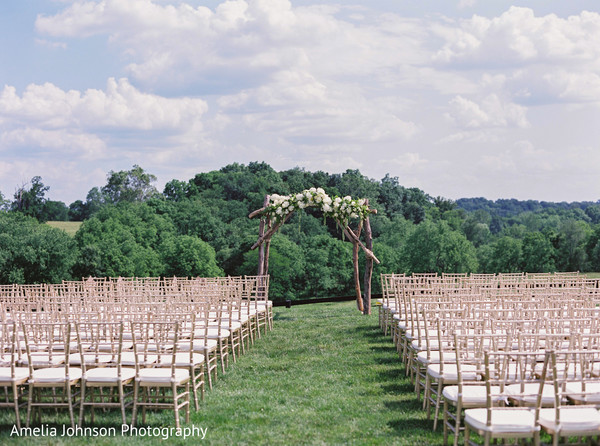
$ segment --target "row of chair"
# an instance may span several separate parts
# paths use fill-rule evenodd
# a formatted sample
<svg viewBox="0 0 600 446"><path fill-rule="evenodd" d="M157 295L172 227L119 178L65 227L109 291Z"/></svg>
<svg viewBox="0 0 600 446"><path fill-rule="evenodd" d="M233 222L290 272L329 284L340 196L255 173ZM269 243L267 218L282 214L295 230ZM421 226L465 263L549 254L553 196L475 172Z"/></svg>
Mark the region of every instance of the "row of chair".
<svg viewBox="0 0 600 446"><path fill-rule="evenodd" d="M87 279L84 285L71 282L69 291L40 293L38 307L32 310L20 299L35 300L36 296L20 292L0 296L3 307L0 337L0 387L6 392L3 406L15 408L16 426L20 427L19 407L27 407L27 427L44 407L68 408L71 424L75 424L74 410L79 409L79 425L83 424L86 407L90 409L93 423L94 409L111 407L120 408L123 423L127 425L125 409L132 406L131 424L135 425L140 408L145 422L147 409L173 409L178 428L181 410L185 410L185 419L189 419L190 393L197 411L199 398L204 399L205 383L211 388L216 377L218 360L224 374L230 357L234 359L248 348L261 333L272 328L272 305L268 298L268 276L252 276L180 281L186 282L189 293L156 287L141 292L133 279L124 283L136 284L134 289L125 287L100 295L90 292L97 280ZM109 281L99 280L101 287Z"/></svg>
<svg viewBox="0 0 600 446"><path fill-rule="evenodd" d="M449 430L454 431L454 443L457 444L462 424L461 413L465 406L463 399L462 382L477 383L465 407L487 409L491 400L481 384L493 378L486 375L483 365L486 352L506 353L511 360L511 367L516 367L514 358L528 351L537 364L529 380L537 379L536 392L539 387L541 368L546 354L567 349L577 352L600 350L600 316L598 312L598 288L585 281L574 287L571 278L562 286L557 285L558 279L553 277L554 287L493 287L482 290L479 279L469 282L462 276L445 278L446 285L432 276L408 277L400 275L382 275L383 298L380 302L380 324L384 332L391 333L407 371L414 382L417 399L423 394L423 406L429 416L435 406L434 425L436 429L442 400L444 404L443 412L445 441ZM496 433L492 428L484 437L484 443L488 442ZM501 398L500 402L514 404L514 399Z"/></svg>

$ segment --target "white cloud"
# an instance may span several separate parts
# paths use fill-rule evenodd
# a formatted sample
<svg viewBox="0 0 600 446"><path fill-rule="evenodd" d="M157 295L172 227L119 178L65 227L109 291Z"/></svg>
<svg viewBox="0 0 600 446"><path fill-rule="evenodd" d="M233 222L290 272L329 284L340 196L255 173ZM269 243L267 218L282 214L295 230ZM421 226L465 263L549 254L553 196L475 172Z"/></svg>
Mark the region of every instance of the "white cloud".
<svg viewBox="0 0 600 446"><path fill-rule="evenodd" d="M468 129L472 129L494 127L514 127L525 128L530 125L526 117L526 108L517 104L504 102L495 94L491 94L486 97L479 103L469 100L460 96L456 97L450 101L451 110L449 115L456 123L460 127Z"/></svg>
<svg viewBox="0 0 600 446"><path fill-rule="evenodd" d="M70 63L73 77L57 79L56 70L0 91L0 150L41 169L35 157L71 157L74 166L95 157L94 170L126 169L136 162L157 175L187 179L199 171L219 168L230 162L268 161L278 170L300 165L312 170L342 171L353 167L375 177L401 173L405 185L423 187L428 193L456 198L498 188L525 194L526 172L519 163L533 167L541 175L554 175L574 168L562 154L569 147L590 147L600 135L592 126L600 112L600 14L582 11L570 17L538 14L541 9L511 7L501 14L492 14L488 3L472 0L404 5L400 2L364 2L358 5L326 1L250 0L211 1L183 0L72 0L55 4L56 13L37 16L37 51L76 62L90 44L105 52L111 63L92 60L99 52L89 51L88 63L96 68L108 85L98 88L98 79L73 89L72 78L87 79ZM593 124L577 126L577 141L570 142L565 129L584 121ZM104 176L98 181L77 188L84 191L103 182ZM554 181L544 194L558 193ZM569 108L578 107L577 118L571 116ZM473 12L469 20L456 17Z"/></svg>
<svg viewBox="0 0 600 446"><path fill-rule="evenodd" d="M46 128L78 127L89 128L98 128L105 127L144 130L155 129L170 129L182 127L200 119L207 110L207 103L200 99L186 98L172 99L141 92L129 83L127 79L116 80L111 78L107 83L106 91L90 89L82 93L75 90L65 91L50 83L39 85L32 84L27 87L20 97L13 86L5 86L0 93L0 116L7 122L34 123Z"/></svg>
<svg viewBox="0 0 600 446"><path fill-rule="evenodd" d="M435 57L439 62L487 65L505 65L514 64L521 65L526 62L551 63L568 61L574 63L596 63L600 52L600 48L597 44L600 34L600 13L583 11L581 14L564 19L552 14L537 18L532 9L513 6L500 16L491 19L476 15L469 19L461 21L458 25L435 29L448 40Z"/></svg>

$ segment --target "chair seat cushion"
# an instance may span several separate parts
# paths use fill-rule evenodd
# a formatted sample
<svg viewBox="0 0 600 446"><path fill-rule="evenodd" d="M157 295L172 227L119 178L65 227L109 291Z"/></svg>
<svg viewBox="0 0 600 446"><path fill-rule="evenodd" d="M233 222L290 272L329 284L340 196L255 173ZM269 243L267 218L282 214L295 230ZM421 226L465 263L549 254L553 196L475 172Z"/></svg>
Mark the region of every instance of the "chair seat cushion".
<svg viewBox="0 0 600 446"><path fill-rule="evenodd" d="M205 351L214 349L218 346L218 341L213 339L202 340L200 339L194 339L192 349L196 352L205 352ZM187 352L190 350L190 346L191 342L183 342L178 346L178 350L183 352Z"/></svg>
<svg viewBox="0 0 600 446"><path fill-rule="evenodd" d="M578 403L600 404L600 382L585 383L585 390L581 382L570 382L565 384L565 395L572 400Z"/></svg>
<svg viewBox="0 0 600 446"><path fill-rule="evenodd" d="M505 391L507 397L523 405L536 405L539 391L539 383L523 383L521 384L513 384L506 386ZM555 392L551 383L544 386L542 393L542 401L541 399L542 406L546 407L554 404L555 398Z"/></svg>
<svg viewBox="0 0 600 446"><path fill-rule="evenodd" d="M487 402L487 391L485 385L462 385L462 401L463 407L485 407ZM458 402L459 396L459 387L455 385L450 386L445 386L443 389L443 395L447 400L455 403ZM497 396L501 389L497 386L491 386L491 393L494 403L498 402L503 399L501 396Z"/></svg>
<svg viewBox="0 0 600 446"><path fill-rule="evenodd" d="M56 368L45 368L34 370L31 377L31 381L35 383L59 383L67 381L66 373L66 369L63 367L58 367ZM74 381L80 379L82 375L82 369L73 367L69 369L69 381Z"/></svg>
<svg viewBox="0 0 600 446"><path fill-rule="evenodd" d="M125 367L121 368L121 375L120 380L118 374L118 369L115 367L107 367L105 368L98 368L87 370L84 375L84 379L89 383L97 383L95 382L104 383L104 382L109 383L122 381L126 381L135 377L135 369Z"/></svg>
<svg viewBox="0 0 600 446"><path fill-rule="evenodd" d="M184 367L195 366L203 364L205 359L204 355L197 353L193 353L190 359L190 352L179 352L175 354L175 363L176 367ZM158 360L158 364L165 366L172 365L173 355L160 355Z"/></svg>
<svg viewBox="0 0 600 446"><path fill-rule="evenodd" d="M522 408L496 408L491 410L491 424L487 427L487 409L483 408L475 408L465 410L465 423L479 431L485 431L495 433L515 433L519 434L526 433L533 433L539 430L536 424L535 415L533 411Z"/></svg>
<svg viewBox="0 0 600 446"><path fill-rule="evenodd" d="M417 361L423 364L439 364L442 358L445 363L456 363L456 353L447 351L442 353L441 355L439 350L430 351L428 356L428 351L422 351L417 354Z"/></svg>
<svg viewBox="0 0 600 446"><path fill-rule="evenodd" d="M556 410L552 408L541 409L539 416L539 423L544 427L555 432L558 429L571 432L580 431L591 431L600 429L600 413L595 407L582 407L572 406L570 407L560 407L560 426L556 422Z"/></svg>
<svg viewBox="0 0 600 446"><path fill-rule="evenodd" d="M444 363L442 369L442 364L430 364L427 368L427 372L432 378L437 380L441 379L447 383L458 383L458 368L457 364L448 364ZM480 376L477 370L477 367L473 365L461 365L461 373L463 381L474 381L480 379Z"/></svg>
<svg viewBox="0 0 600 446"><path fill-rule="evenodd" d="M113 360L113 355L109 354L100 354L96 355L95 353L84 353L84 360L86 365L103 364L107 364ZM81 365L81 354L71 354L69 357L69 365Z"/></svg>
<svg viewBox="0 0 600 446"><path fill-rule="evenodd" d="M21 382L29 378L29 367L15 367L14 377L12 376L11 367L0 367L0 385L6 383L9 385L13 382Z"/></svg>
<svg viewBox="0 0 600 446"><path fill-rule="evenodd" d="M56 366L64 363L65 359L65 355L53 353L51 358L49 352L32 352L30 356L33 367L46 366ZM22 360L23 365L29 365L29 359L26 354Z"/></svg>
<svg viewBox="0 0 600 446"><path fill-rule="evenodd" d="M172 372L170 368L146 368L140 370L138 379L142 385L149 385L153 383L161 384L174 382L177 383L181 383L189 379L190 375L188 369L175 369L174 376L172 376Z"/></svg>
<svg viewBox="0 0 600 446"><path fill-rule="evenodd" d="M144 353L138 353L137 355L138 363L143 366L144 365L149 365L155 363L158 357L156 354L148 354L144 355ZM121 365L126 366L135 366L136 362L136 357L134 352L123 352L121 356Z"/></svg>

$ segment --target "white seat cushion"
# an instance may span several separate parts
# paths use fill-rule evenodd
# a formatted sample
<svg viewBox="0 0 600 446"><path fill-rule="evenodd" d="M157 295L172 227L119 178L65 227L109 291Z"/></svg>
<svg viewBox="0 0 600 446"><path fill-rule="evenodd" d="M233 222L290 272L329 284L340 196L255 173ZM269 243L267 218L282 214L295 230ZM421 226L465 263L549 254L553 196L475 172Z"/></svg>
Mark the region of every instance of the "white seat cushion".
<svg viewBox="0 0 600 446"><path fill-rule="evenodd" d="M440 363L441 357L443 357L444 362L447 363L456 362L456 354L453 352L443 352L443 355L440 355L440 351L436 350L432 351L430 350L428 359L428 355L427 351L422 351L417 354L417 361L423 364L433 364Z"/></svg>
<svg viewBox="0 0 600 446"><path fill-rule="evenodd" d="M57 368L46 368L34 370L31 379L35 383L58 383L66 381L66 371L64 367L59 367ZM75 367L69 369L69 381L79 380L82 375L82 370L79 368L73 368Z"/></svg>
<svg viewBox="0 0 600 446"><path fill-rule="evenodd" d="M491 425L487 427L487 409L483 408L475 408L465 410L465 423L477 430L495 433L533 433L539 429L536 424L534 412L527 409L519 408L512 408L492 409L491 421Z"/></svg>
<svg viewBox="0 0 600 446"><path fill-rule="evenodd" d="M432 364L427 367L427 373L436 380L441 378L447 383L454 383L458 382L458 368L456 364L443 364L443 370L440 364ZM462 365L461 367L462 377L463 381L473 381L478 380L480 376L477 371L477 367L473 365Z"/></svg>
<svg viewBox="0 0 600 446"><path fill-rule="evenodd" d="M172 383L170 382L182 383L190 377L188 369L175 369L175 374L172 378L171 368L146 368L139 371L139 380L142 385L153 383Z"/></svg>
<svg viewBox="0 0 600 446"><path fill-rule="evenodd" d="M100 354L96 355L95 353L84 353L84 359L86 365L100 364L106 364L112 361L113 356L109 354ZM81 365L81 354L71 354L69 357L69 365Z"/></svg>
<svg viewBox="0 0 600 446"><path fill-rule="evenodd" d="M117 382L119 381L118 370L116 367L107 367L105 368L98 368L87 370L84 375L84 379L88 382L94 383L98 382L102 383L107 382L105 383ZM121 381L126 381L135 377L135 369L131 368L123 367L121 370Z"/></svg>
<svg viewBox="0 0 600 446"><path fill-rule="evenodd" d="M135 366L136 362L135 352L123 352L121 356L121 365L128 366ZM138 353L138 362L140 365L147 364L153 364L157 359L159 357L155 354L146 354L144 357L144 353Z"/></svg>
<svg viewBox="0 0 600 446"><path fill-rule="evenodd" d="M194 339L192 348L194 352L203 352L207 350L211 350L216 348L218 344L218 341L213 339L208 339L206 340ZM190 342L182 342L178 347L178 351L186 352L190 350Z"/></svg>
<svg viewBox="0 0 600 446"><path fill-rule="evenodd" d="M485 407L487 400L487 391L485 385L464 385L463 388L462 399L463 407L467 406L476 407ZM450 386L445 386L443 389L443 395L447 400L457 403L459 398L459 387L455 385ZM492 397L496 403L504 398L497 396L500 392L500 388L496 386L492 386L491 391Z"/></svg>
<svg viewBox="0 0 600 446"><path fill-rule="evenodd" d="M592 407L579 407L575 406L567 407L560 407L560 427L556 423L556 410L553 408L540 409L539 420L541 425L556 432L557 427L562 430L571 432L596 430L600 430L600 412L596 409Z"/></svg>
<svg viewBox="0 0 600 446"><path fill-rule="evenodd" d="M49 352L31 352L31 359L33 367L39 366L43 366L50 365L55 366L64 363L65 359L65 355L53 353L51 360ZM29 360L26 354L21 361L25 365L29 365Z"/></svg>
<svg viewBox="0 0 600 446"><path fill-rule="evenodd" d="M593 404L600 404L600 383L598 382L586 383L585 388L585 392L581 382L571 382L565 384L565 390L564 394L573 400L579 402L583 402Z"/></svg>
<svg viewBox="0 0 600 446"><path fill-rule="evenodd" d="M191 362L190 361L190 356L189 352L179 352L175 354L175 363L176 367L188 367L191 365L199 365L203 363L205 358L203 354L197 353L192 353ZM171 365L172 361L173 355L160 355L158 363L162 365Z"/></svg>
<svg viewBox="0 0 600 446"><path fill-rule="evenodd" d="M505 388L505 394L509 397L521 403L519 404L532 405L536 405L539 391L539 383L525 383L523 384L514 384L510 385ZM553 385L551 383L547 383L544 387L542 393L542 406L548 406L554 404L555 398L555 393Z"/></svg>
<svg viewBox="0 0 600 446"><path fill-rule="evenodd" d="M11 367L0 367L0 384L7 383L12 383L12 381L17 382L25 380L29 377L29 367L15 367L14 379L12 376Z"/></svg>

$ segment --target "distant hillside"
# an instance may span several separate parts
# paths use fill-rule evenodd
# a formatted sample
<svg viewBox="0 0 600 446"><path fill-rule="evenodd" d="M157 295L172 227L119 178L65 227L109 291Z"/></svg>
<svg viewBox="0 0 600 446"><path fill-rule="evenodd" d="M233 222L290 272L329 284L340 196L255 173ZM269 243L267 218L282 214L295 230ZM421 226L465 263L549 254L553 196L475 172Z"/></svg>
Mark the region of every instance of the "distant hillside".
<svg viewBox="0 0 600 446"><path fill-rule="evenodd" d="M522 201L514 199L499 199L494 201L481 197L476 198L463 198L456 200L456 205L466 211L471 212L482 210L489 212L492 215L496 215L503 218L512 217L524 212L539 212L550 209L565 211L566 210L580 209L584 211L591 206L600 204L600 200L593 202L589 201L568 203L566 202L551 202L532 200L528 200Z"/></svg>

